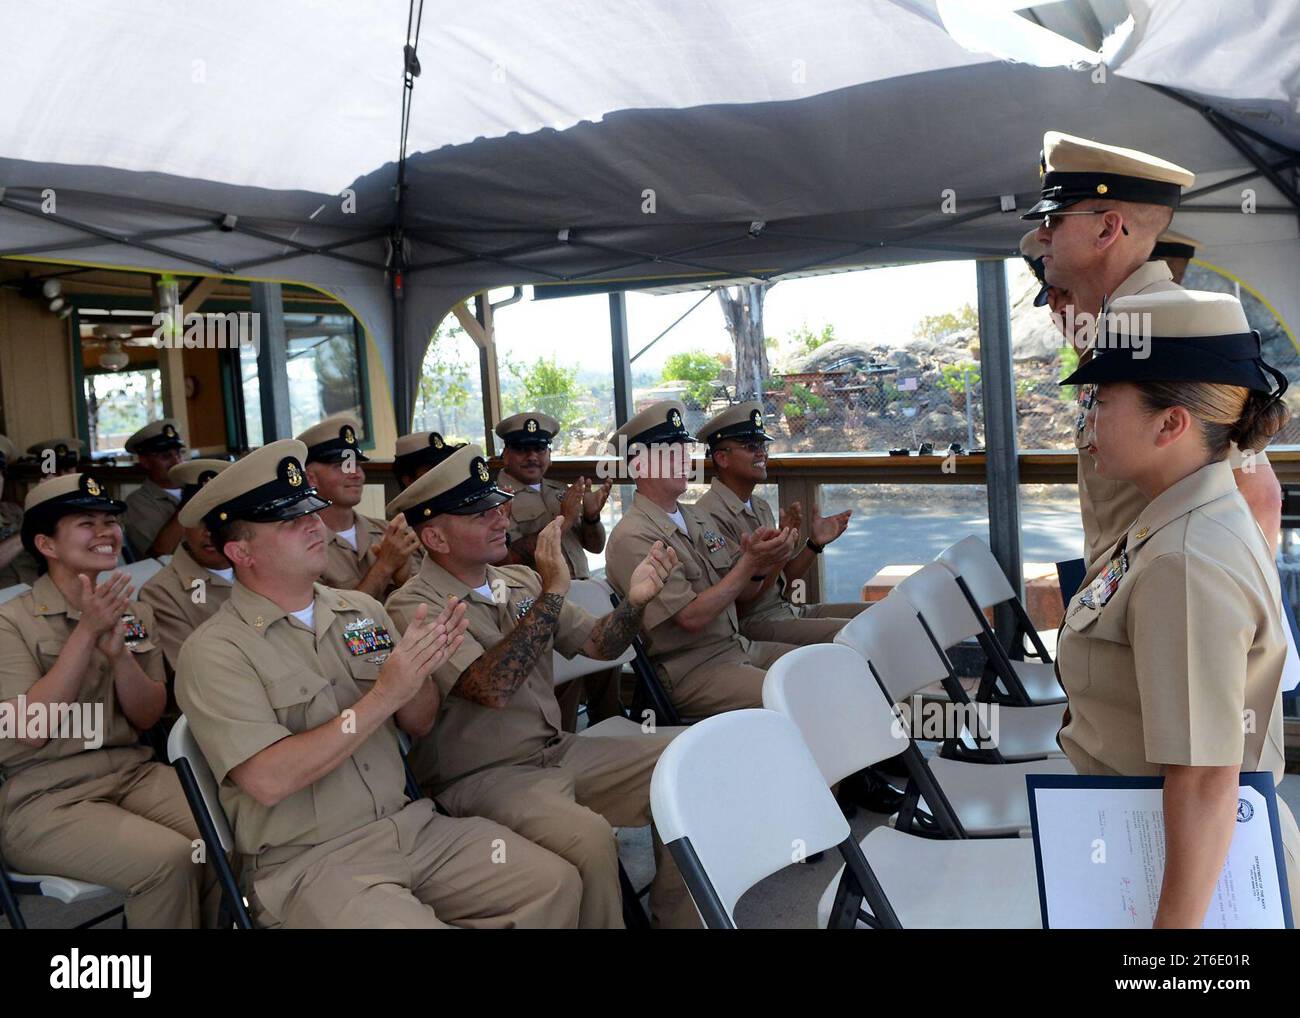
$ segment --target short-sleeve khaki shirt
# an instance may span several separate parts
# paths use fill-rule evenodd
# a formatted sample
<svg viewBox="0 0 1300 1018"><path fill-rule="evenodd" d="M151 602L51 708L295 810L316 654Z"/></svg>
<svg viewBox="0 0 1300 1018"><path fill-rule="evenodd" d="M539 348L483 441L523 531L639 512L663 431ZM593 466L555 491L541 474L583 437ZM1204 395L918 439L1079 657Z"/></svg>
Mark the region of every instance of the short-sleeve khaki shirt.
<svg viewBox="0 0 1300 1018"><path fill-rule="evenodd" d="M176 549L170 562L141 587L138 598L153 609L157 628L157 635L169 665L174 671L178 663L181 646L190 635L228 600L232 589L232 582L197 563L182 542Z"/></svg>
<svg viewBox="0 0 1300 1018"><path fill-rule="evenodd" d="M388 653L386 638L396 643L397 633L380 603L360 592L315 585L313 629L237 581L227 602L185 642L180 655L175 687L178 701L215 776L239 853L255 856L271 848L308 848L400 811L406 803L405 775L392 718L360 742L352 754L326 775L273 806L263 806L228 778L231 770L280 740L325 724L344 724L341 712L357 703L373 684Z"/></svg>
<svg viewBox="0 0 1300 1018"><path fill-rule="evenodd" d="M581 651L598 619L567 600L563 606L552 643L544 648L530 674L503 708L491 708L451 693L464 670L508 636L542 592L540 576L525 566L487 566L487 585L493 596L469 587L427 556L418 573L390 596L385 607L403 632L420 604L427 604L430 618L440 614L453 595L466 603L468 629L461 647L433 675L442 695L441 714L432 732L414 745L410 760L419 780L438 792L465 776L485 768L523 763L561 737L561 714L554 690L552 649L570 658Z"/></svg>
<svg viewBox="0 0 1300 1018"><path fill-rule="evenodd" d="M52 670L82 615L71 607L48 574L39 577L31 590L0 606L0 701L12 700L27 693L38 680ZM102 748L138 746L139 734L122 711L117 698L111 664L98 647L91 652L90 663L78 693L78 704L102 704ZM39 764L91 751L86 738L54 737L39 749L25 745L16 738L0 738L0 774L7 778ZM133 635L126 646L147 676L161 684L165 679L163 656L156 639L153 613L147 604L131 604ZM152 752L141 746L141 760L148 759ZM79 734L87 735L83 710ZM91 723L99 727L101 721L91 716ZM75 727L62 729L78 735Z"/></svg>
<svg viewBox="0 0 1300 1018"><path fill-rule="evenodd" d="M1246 771L1269 770L1280 782L1284 766L1280 685L1286 649L1277 573L1266 543L1236 485L1228 461L1213 462L1173 485L1143 509L1122 540L1094 564L1084 588L1070 602L1059 638L1058 669L1069 700L1069 720L1060 733L1060 743L1079 773L1094 775L1156 775L1162 765L1236 766Z"/></svg>
<svg viewBox="0 0 1300 1018"><path fill-rule="evenodd" d="M147 479L125 499L126 509L123 519L125 535L138 556L145 557L149 555L151 546L159 533L177 512L179 504L177 499L152 480Z"/></svg>
<svg viewBox="0 0 1300 1018"><path fill-rule="evenodd" d="M327 543L327 564L321 579L322 583L333 588L354 590L358 587L378 557L378 550L386 528L385 522L354 512L356 548L336 532L332 532ZM410 558L410 570L413 575L423 557L422 551L417 550Z"/></svg>
<svg viewBox="0 0 1300 1018"><path fill-rule="evenodd" d="M741 553L741 537L753 533L761 527L777 527L776 517L770 505L756 496L752 496L748 503L741 501L738 495L715 476L709 489L695 504L695 508L707 514L714 529L728 539L732 566ZM759 598L747 605L737 605L740 619L780 620L798 617L793 607L784 597L786 582L783 574L778 573L777 579Z"/></svg>
<svg viewBox="0 0 1300 1018"><path fill-rule="evenodd" d="M538 491L503 470L498 474L497 485L515 494L509 505L511 523L507 538L512 543L539 532L561 513L560 501L567 489L566 485L544 478ZM582 522L580 518L563 533L561 548L572 578L590 578L590 569L580 535ZM603 523L596 526L604 538Z"/></svg>
<svg viewBox="0 0 1300 1018"><path fill-rule="evenodd" d="M724 654L746 653L749 644L740 634L735 602L713 618L701 632L690 633L675 624L671 618L699 594L719 582L732 565L733 553L729 539L722 535L697 506L677 504L689 531L684 535L670 516L641 493L636 494L630 507L611 533L606 550L606 576L619 597L625 596L632 574L657 540L675 549L680 564L671 572L662 590L644 611L646 650L671 683L679 680L703 664Z"/></svg>

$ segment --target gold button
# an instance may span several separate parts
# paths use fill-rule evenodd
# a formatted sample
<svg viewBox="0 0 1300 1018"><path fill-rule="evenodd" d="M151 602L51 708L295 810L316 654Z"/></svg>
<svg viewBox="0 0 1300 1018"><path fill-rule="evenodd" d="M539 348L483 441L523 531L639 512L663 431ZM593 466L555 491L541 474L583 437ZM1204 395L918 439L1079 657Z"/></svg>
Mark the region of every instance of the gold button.
<svg viewBox="0 0 1300 1018"><path fill-rule="evenodd" d="M1106 184L1102 183L1097 185L1096 190L1098 194L1106 194L1109 190Z"/></svg>
<svg viewBox="0 0 1300 1018"><path fill-rule="evenodd" d="M425 508L423 513L426 518L432 515L430 508Z"/></svg>
<svg viewBox="0 0 1300 1018"><path fill-rule="evenodd" d="M1148 535L1149 531L1149 527L1143 527L1137 531L1134 535L1135 539L1140 540L1144 538Z"/></svg>
<svg viewBox="0 0 1300 1018"><path fill-rule="evenodd" d="M264 618L260 615L255 618L254 626L261 629L264 625Z"/></svg>
<svg viewBox="0 0 1300 1018"><path fill-rule="evenodd" d="M224 511L219 514L219 519L222 521L226 521L228 518L228 514Z"/></svg>
<svg viewBox="0 0 1300 1018"><path fill-rule="evenodd" d="M48 610L47 605L43 604L37 605L38 612L44 612Z"/></svg>

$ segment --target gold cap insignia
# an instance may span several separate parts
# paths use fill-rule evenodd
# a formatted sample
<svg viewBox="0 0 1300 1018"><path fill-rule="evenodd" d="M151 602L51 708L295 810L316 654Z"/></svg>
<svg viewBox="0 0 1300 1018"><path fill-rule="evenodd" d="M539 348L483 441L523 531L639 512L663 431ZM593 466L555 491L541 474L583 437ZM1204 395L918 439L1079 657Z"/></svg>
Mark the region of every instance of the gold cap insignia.
<svg viewBox="0 0 1300 1018"><path fill-rule="evenodd" d="M475 461L475 468L478 479L486 484L489 480L490 475L485 463L481 460Z"/></svg>
<svg viewBox="0 0 1300 1018"><path fill-rule="evenodd" d="M91 478L87 478L86 483L86 491L93 496L99 496L101 493L101 488L95 479Z"/></svg>
<svg viewBox="0 0 1300 1018"><path fill-rule="evenodd" d="M430 443L435 449L440 449L444 447L444 441L441 435L437 433L432 433Z"/></svg>
<svg viewBox="0 0 1300 1018"><path fill-rule="evenodd" d="M536 433L539 429L538 422L532 418L528 418L525 424L525 430L530 433Z"/></svg>
<svg viewBox="0 0 1300 1018"><path fill-rule="evenodd" d="M673 408L670 412L669 417L669 421L673 427L678 428L682 427L682 419L680 414L676 408Z"/></svg>
<svg viewBox="0 0 1300 1018"><path fill-rule="evenodd" d="M1103 183L1096 185L1096 190L1098 194L1106 194L1109 189L1107 185Z"/></svg>
<svg viewBox="0 0 1300 1018"><path fill-rule="evenodd" d="M163 435L167 438L173 438L177 437L176 429L170 424L166 424L163 428Z"/></svg>
<svg viewBox="0 0 1300 1018"><path fill-rule="evenodd" d="M751 414L751 422L754 427L762 427L762 412L756 409Z"/></svg>
<svg viewBox="0 0 1300 1018"><path fill-rule="evenodd" d="M341 432L341 436L347 444L352 445L356 443L356 439L355 434L351 426L345 425Z"/></svg>
<svg viewBox="0 0 1300 1018"><path fill-rule="evenodd" d="M295 463L291 462L286 466L286 478L289 484L294 487L300 486L303 481L303 476Z"/></svg>

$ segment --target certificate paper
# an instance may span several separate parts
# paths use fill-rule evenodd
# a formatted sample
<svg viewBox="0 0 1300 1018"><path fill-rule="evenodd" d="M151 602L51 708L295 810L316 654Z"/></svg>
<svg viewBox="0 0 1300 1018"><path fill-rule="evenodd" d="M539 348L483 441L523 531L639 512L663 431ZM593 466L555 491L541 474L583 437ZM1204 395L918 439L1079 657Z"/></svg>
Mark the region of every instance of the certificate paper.
<svg viewBox="0 0 1300 1018"><path fill-rule="evenodd" d="M1030 774L1027 779L1044 928L1151 929L1157 911L1164 866L1163 779ZM1292 920L1274 784L1270 772L1242 773L1234 837L1203 926L1208 929L1292 928Z"/></svg>

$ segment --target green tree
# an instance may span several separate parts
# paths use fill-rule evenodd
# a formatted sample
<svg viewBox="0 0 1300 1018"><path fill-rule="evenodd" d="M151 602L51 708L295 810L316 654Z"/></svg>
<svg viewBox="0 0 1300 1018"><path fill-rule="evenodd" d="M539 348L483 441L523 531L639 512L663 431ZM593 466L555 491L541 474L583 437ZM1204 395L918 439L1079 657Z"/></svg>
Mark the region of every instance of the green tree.
<svg viewBox="0 0 1300 1018"><path fill-rule="evenodd" d="M504 366L516 382L505 400L508 414L537 410L556 418L563 430L567 431L581 418L581 409L578 402L584 392L577 380L578 368L567 368L560 365L553 358L549 360L540 357L531 364L522 364L507 360Z"/></svg>
<svg viewBox="0 0 1300 1018"><path fill-rule="evenodd" d="M471 365L461 355L457 348L465 332L460 326L453 324L445 329L440 323L428 348L422 365L417 394L415 419L426 430L437 430L449 439L463 440L469 437L461 433L459 416L468 406L471 396Z"/></svg>
<svg viewBox="0 0 1300 1018"><path fill-rule="evenodd" d="M833 324L825 324L819 332L814 332L805 322L789 334L789 338L795 349L796 353L806 354L837 339Z"/></svg>
<svg viewBox="0 0 1300 1018"><path fill-rule="evenodd" d="M723 367L721 360L714 355L699 350L673 354L665 360L662 376L663 382L690 382L685 394L686 400L705 410L711 402L715 383Z"/></svg>
<svg viewBox="0 0 1300 1018"><path fill-rule="evenodd" d="M914 328L914 335L919 338L937 340L955 332L978 329L978 312L969 302L955 312L946 312L941 314L924 316Z"/></svg>

